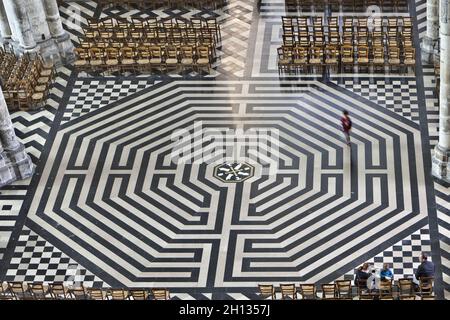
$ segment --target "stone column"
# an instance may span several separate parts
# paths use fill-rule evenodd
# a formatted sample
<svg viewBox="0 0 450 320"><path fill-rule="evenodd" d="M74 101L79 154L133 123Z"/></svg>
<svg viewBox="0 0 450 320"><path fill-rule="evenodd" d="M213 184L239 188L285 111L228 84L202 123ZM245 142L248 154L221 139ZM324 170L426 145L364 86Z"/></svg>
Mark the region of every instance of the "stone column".
<svg viewBox="0 0 450 320"><path fill-rule="evenodd" d="M75 60L74 49L70 36L63 27L59 11L58 5L56 0L42 0L45 8L47 22L52 36L57 43L62 60L67 63L71 63Z"/></svg>
<svg viewBox="0 0 450 320"><path fill-rule="evenodd" d="M60 61L59 49L52 37L46 16L46 12L42 0L26 0L27 8L27 12L31 26L32 26L35 39L40 48L40 53L44 61L50 64L58 64Z"/></svg>
<svg viewBox="0 0 450 320"><path fill-rule="evenodd" d="M434 176L445 181L450 182L450 166L449 162L450 154L450 110L449 106L450 100L450 36L449 11L449 4L450 0L441 0L440 5L440 90L439 123L439 140L438 144L435 148L432 164L432 171Z"/></svg>
<svg viewBox="0 0 450 320"><path fill-rule="evenodd" d="M29 156L26 154L24 145L20 142L15 134L14 130L1 87L0 88L0 187L13 182L31 177L34 171L34 166Z"/></svg>
<svg viewBox="0 0 450 320"><path fill-rule="evenodd" d="M2 0L0 0L0 29L1 41L4 43L8 43L11 39L11 31L5 9Z"/></svg>
<svg viewBox="0 0 450 320"><path fill-rule="evenodd" d="M15 42L13 44L15 48L20 52L32 52L38 50L38 48L34 38L32 27L28 18L27 11L27 4L26 0L3 0L3 2L8 18L12 33L12 38Z"/></svg>
<svg viewBox="0 0 450 320"><path fill-rule="evenodd" d="M427 17L426 34L421 45L422 58L422 62L428 64L432 64L434 61L435 52L436 44L439 38L439 0L427 0L426 9Z"/></svg>

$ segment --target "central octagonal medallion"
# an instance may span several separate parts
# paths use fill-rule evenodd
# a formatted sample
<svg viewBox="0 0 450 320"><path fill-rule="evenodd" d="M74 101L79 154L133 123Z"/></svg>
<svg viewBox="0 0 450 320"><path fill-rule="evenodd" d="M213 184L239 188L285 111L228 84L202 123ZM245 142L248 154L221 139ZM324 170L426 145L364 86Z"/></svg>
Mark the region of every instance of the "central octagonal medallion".
<svg viewBox="0 0 450 320"><path fill-rule="evenodd" d="M233 162L231 163L224 163L215 167L214 172L215 177L223 182L228 183L236 183L241 182L246 180L254 175L254 167L244 162Z"/></svg>

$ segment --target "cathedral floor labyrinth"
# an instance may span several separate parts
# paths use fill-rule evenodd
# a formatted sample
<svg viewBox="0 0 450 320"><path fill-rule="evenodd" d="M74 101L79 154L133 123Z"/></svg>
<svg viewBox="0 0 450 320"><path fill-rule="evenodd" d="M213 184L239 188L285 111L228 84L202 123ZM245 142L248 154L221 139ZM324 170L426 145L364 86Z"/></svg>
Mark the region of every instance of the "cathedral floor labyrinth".
<svg viewBox="0 0 450 320"><path fill-rule="evenodd" d="M213 81L181 80L160 83L61 125L52 139L50 148L33 181L35 191L29 202L27 226L111 286L144 287L162 286L180 290L223 290L227 288L253 288L264 282L327 282L335 279L366 259L393 245L427 224L429 189L425 181L421 135L418 124L357 96L335 85L312 80L297 82L273 80ZM354 123L351 148L347 146L338 125L343 108L349 111Z"/></svg>

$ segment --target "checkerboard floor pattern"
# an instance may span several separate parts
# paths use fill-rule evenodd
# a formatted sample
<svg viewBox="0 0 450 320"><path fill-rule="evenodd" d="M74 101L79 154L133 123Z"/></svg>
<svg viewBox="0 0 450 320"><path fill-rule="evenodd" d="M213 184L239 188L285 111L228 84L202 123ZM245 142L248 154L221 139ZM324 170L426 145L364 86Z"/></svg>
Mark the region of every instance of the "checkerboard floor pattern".
<svg viewBox="0 0 450 320"><path fill-rule="evenodd" d="M394 274L394 278L398 279L403 277L407 277L411 278L420 263L420 256L421 252L431 253L430 233L428 227L428 226L415 232L403 240L367 261L369 264L373 264L377 267L382 267L382 263L389 263ZM354 280L354 270L360 266L356 266L340 278L337 280Z"/></svg>
<svg viewBox="0 0 450 320"><path fill-rule="evenodd" d="M147 79L135 78L137 79L127 80L114 79L108 80L96 80L86 79L76 81L73 88L73 93L69 100L62 122L67 122L77 118L100 108L125 97L147 88L159 82L152 79Z"/></svg>
<svg viewBox="0 0 450 320"><path fill-rule="evenodd" d="M417 87L415 79L411 78L394 79L388 78L379 78L363 79L346 78L342 79L337 79L333 81L342 87L350 91L391 110L404 117L417 123L419 123L419 110L417 92Z"/></svg>
<svg viewBox="0 0 450 320"><path fill-rule="evenodd" d="M74 285L81 282L86 287L94 287L98 288L107 286L102 280L88 271L31 230L26 227L24 227L19 238L13 257L5 278L6 281L46 282L44 283L63 281L67 285Z"/></svg>

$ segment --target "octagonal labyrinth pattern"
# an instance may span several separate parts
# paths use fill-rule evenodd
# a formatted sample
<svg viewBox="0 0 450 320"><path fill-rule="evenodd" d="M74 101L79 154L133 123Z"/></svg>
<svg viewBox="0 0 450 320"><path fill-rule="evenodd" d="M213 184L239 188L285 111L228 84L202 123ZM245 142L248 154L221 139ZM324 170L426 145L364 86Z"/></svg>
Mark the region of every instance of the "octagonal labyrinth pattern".
<svg viewBox="0 0 450 320"><path fill-rule="evenodd" d="M418 125L336 86L315 81L291 82L267 81L176 81L160 84L62 125L56 134L47 159L38 170L41 176L35 179L36 190L30 204L27 225L76 261L113 286L142 287L163 286L186 291L195 288L253 288L262 282L332 281L363 261L397 242L426 224L428 209L420 131ZM214 168L219 164L233 161L236 154L236 140L253 130L277 131L278 152L266 152L270 144L264 142L258 147L268 159L249 156L250 148L244 146L239 154L255 169L253 176L238 184L222 182L214 176ZM343 108L349 110L354 124L351 149L346 145L339 127L339 119ZM192 145L180 142L193 151L180 161L173 161L173 152L181 143L174 137L174 132L184 132L184 137L202 135L203 139L193 139ZM232 133L231 141L227 140L225 151L213 145L208 137L212 133ZM275 166L276 170L263 170L267 162ZM231 148L233 157L224 152ZM207 161L198 155L209 155Z"/></svg>

